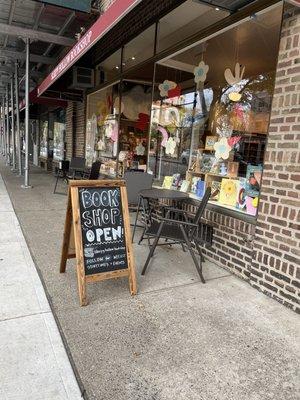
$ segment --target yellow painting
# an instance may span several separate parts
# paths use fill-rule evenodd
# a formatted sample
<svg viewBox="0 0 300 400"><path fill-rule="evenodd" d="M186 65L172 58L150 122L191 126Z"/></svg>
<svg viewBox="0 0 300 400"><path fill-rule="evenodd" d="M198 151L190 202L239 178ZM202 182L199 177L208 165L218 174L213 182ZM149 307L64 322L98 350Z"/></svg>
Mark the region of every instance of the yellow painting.
<svg viewBox="0 0 300 400"><path fill-rule="evenodd" d="M236 204L238 191L239 189L239 182L240 181L231 179L223 178L221 183L221 187L219 197L219 203L226 205L235 206Z"/></svg>
<svg viewBox="0 0 300 400"><path fill-rule="evenodd" d="M169 189L171 189L173 181L173 176L165 176L164 179L163 183L162 188Z"/></svg>

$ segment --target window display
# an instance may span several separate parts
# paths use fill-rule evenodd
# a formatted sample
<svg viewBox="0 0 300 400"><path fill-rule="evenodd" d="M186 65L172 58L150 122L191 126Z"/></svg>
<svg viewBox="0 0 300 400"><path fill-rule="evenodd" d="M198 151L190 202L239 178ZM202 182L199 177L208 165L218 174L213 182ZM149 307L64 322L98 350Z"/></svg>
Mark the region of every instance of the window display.
<svg viewBox="0 0 300 400"><path fill-rule="evenodd" d="M210 201L221 206L245 212L251 215L256 215L258 204L263 164L264 150L266 144L274 82L281 13L280 7L256 17L256 21L248 21L217 36L164 60L156 66L156 84L152 108L149 168L154 173L157 183L166 187L178 188L189 193L192 198L201 198L207 186L213 188ZM255 46L256 35L264 34L265 42L260 46ZM279 22L266 30L264 23L267 19Z"/></svg>
<svg viewBox="0 0 300 400"><path fill-rule="evenodd" d="M48 118L46 119L42 118L40 122L40 156L43 157L47 158L48 154Z"/></svg>

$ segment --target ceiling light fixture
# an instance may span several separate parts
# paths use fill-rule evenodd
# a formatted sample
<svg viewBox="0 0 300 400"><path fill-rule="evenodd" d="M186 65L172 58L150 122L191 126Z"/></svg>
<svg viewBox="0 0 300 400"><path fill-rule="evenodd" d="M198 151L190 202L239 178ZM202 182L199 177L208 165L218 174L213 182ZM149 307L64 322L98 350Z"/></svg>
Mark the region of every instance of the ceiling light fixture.
<svg viewBox="0 0 300 400"><path fill-rule="evenodd" d="M221 9L219 7L215 7L215 10L218 11Z"/></svg>
<svg viewBox="0 0 300 400"><path fill-rule="evenodd" d="M119 66L114 67L117 69L119 69Z"/></svg>
<svg viewBox="0 0 300 400"><path fill-rule="evenodd" d="M133 56L132 55L131 60L135 60L135 56Z"/></svg>

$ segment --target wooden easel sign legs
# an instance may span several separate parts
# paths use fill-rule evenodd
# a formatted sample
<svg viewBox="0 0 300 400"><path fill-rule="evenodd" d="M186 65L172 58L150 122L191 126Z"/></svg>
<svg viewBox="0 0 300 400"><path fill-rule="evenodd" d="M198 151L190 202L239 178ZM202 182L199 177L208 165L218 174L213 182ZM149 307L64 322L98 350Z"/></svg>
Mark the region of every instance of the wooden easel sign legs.
<svg viewBox="0 0 300 400"><path fill-rule="evenodd" d="M133 296L137 292L135 271L130 231L130 225L126 187L124 181L120 180L88 181L74 181L70 182L64 231L60 270L61 274L65 272L67 260L76 257L79 298L81 306L87 305L86 283L128 276L130 292Z"/></svg>

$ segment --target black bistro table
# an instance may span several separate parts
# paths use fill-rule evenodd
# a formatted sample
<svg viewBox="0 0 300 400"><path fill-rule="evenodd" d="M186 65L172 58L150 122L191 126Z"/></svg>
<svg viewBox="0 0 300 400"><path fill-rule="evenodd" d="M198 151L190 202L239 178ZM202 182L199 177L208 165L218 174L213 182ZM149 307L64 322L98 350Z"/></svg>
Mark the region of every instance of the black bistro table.
<svg viewBox="0 0 300 400"><path fill-rule="evenodd" d="M138 204L135 221L133 230L132 239L133 242L134 238L137 225L138 217L141 210L142 210L144 216L149 215L150 205L150 200L169 200L177 203L189 198L188 194L184 192L181 192L177 190L158 188L152 188L150 189L146 189L139 192L139 199Z"/></svg>

